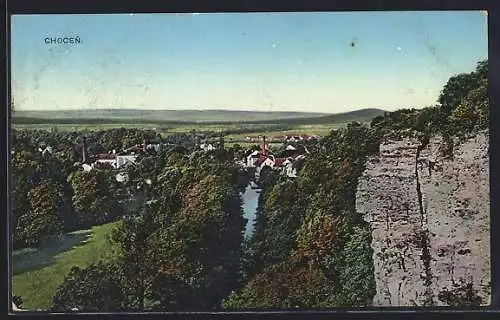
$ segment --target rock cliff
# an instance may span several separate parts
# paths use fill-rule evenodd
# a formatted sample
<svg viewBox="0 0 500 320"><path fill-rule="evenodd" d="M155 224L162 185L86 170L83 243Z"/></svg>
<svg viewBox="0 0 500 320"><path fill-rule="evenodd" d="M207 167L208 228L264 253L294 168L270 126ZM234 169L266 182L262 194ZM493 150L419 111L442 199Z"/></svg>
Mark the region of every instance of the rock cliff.
<svg viewBox="0 0 500 320"><path fill-rule="evenodd" d="M440 136L434 136L424 147L416 138L406 138L386 142L381 145L379 154L369 159L363 174L359 179L356 200L357 209L371 225L376 287L377 292L373 300L373 306L420 306L429 305L440 306L450 304L443 301L443 292L452 291L465 283L471 284L482 304L490 304L490 218L488 132L481 132L460 143L456 141L452 154L445 154L446 144Z"/></svg>

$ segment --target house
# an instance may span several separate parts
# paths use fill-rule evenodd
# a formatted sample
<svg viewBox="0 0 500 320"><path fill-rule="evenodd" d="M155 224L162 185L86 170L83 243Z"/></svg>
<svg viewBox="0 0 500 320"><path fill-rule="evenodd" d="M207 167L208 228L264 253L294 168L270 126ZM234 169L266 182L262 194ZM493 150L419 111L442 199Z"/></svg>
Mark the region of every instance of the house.
<svg viewBox="0 0 500 320"><path fill-rule="evenodd" d="M262 169L263 167L268 166L271 168L274 168L275 166L276 161L274 157L275 156L269 155L262 161L259 167Z"/></svg>
<svg viewBox="0 0 500 320"><path fill-rule="evenodd" d="M130 155L120 155L116 156L116 168L119 168L123 166L128 163L135 163L137 158L137 155L132 154Z"/></svg>
<svg viewBox="0 0 500 320"><path fill-rule="evenodd" d="M125 173L121 172L116 175L116 181L119 182L124 183L128 181L128 175Z"/></svg>
<svg viewBox="0 0 500 320"><path fill-rule="evenodd" d="M135 163L137 156L133 152L129 155L117 155L115 150L112 151L112 153L104 153L92 155L88 155L88 150L86 137L83 137L82 140L83 141L81 151L81 164L84 171L89 171L98 166L102 165L106 166L106 165L110 166L115 169L117 169L130 162ZM140 149L145 150L147 146L145 142L141 145L139 145ZM138 147L136 146L132 147L134 148L128 148L131 149Z"/></svg>
<svg viewBox="0 0 500 320"><path fill-rule="evenodd" d="M260 156L260 152L256 150L252 152L247 156L246 157L246 166L249 167L255 167L256 163Z"/></svg>
<svg viewBox="0 0 500 320"><path fill-rule="evenodd" d="M50 146L46 146L44 145L40 147L39 146L38 151L43 155L52 154L53 152L53 148Z"/></svg>
<svg viewBox="0 0 500 320"><path fill-rule="evenodd" d="M272 155L263 155L261 152L258 157L254 164L257 168L261 167L265 165L272 167L274 167L275 157Z"/></svg>
<svg viewBox="0 0 500 320"><path fill-rule="evenodd" d="M274 162L274 167L282 167L284 166L286 161L290 161L289 158L276 158Z"/></svg>
<svg viewBox="0 0 500 320"><path fill-rule="evenodd" d="M154 150L155 152L159 152L161 149L163 145L161 142L157 141L149 141L147 145L146 146L146 150Z"/></svg>
<svg viewBox="0 0 500 320"><path fill-rule="evenodd" d="M296 177L297 175L297 171L295 167L294 168L294 163L293 158L289 157L287 158L276 158L274 165L274 169L281 169L281 174L290 177Z"/></svg>
<svg viewBox="0 0 500 320"><path fill-rule="evenodd" d="M215 147L211 144L201 144L200 147L202 149L205 151L211 151L215 149Z"/></svg>
<svg viewBox="0 0 500 320"><path fill-rule="evenodd" d="M310 140L318 139L318 136L316 135L303 135L303 139L305 140L312 141Z"/></svg>
<svg viewBox="0 0 500 320"><path fill-rule="evenodd" d="M294 161L297 161L305 159L307 157L303 154L298 154L300 155L295 155L297 156L293 157Z"/></svg>
<svg viewBox="0 0 500 320"><path fill-rule="evenodd" d="M261 172L263 168L268 167L272 169L275 167L275 157L272 155L267 156L261 155L255 163L256 169L255 173L256 177L259 177Z"/></svg>
<svg viewBox="0 0 500 320"><path fill-rule="evenodd" d="M297 169L291 161L286 164L284 174L289 177L294 178L298 177L297 176Z"/></svg>
<svg viewBox="0 0 500 320"><path fill-rule="evenodd" d="M88 163L84 163L84 170L87 171L100 165L105 166L109 165L114 169L118 169L122 167L128 163L135 163L138 156L133 154L131 155L127 155L105 154L98 154L89 157Z"/></svg>
<svg viewBox="0 0 500 320"><path fill-rule="evenodd" d="M132 153L130 152L139 153L146 153L147 149L147 143L144 139L142 144L137 144L124 150L123 152L126 153Z"/></svg>
<svg viewBox="0 0 500 320"><path fill-rule="evenodd" d="M101 153L103 154L98 154L89 156L88 162L94 167L100 164L105 165L109 165L113 168L117 169L117 165L116 154L111 154Z"/></svg>
<svg viewBox="0 0 500 320"><path fill-rule="evenodd" d="M161 151L164 146L168 146L172 144L170 144L159 141L154 140L152 141L146 141L146 139L144 139L142 143L138 144L123 150L124 153L129 154L133 152L136 153L147 153L149 149L150 150L153 150L157 152Z"/></svg>

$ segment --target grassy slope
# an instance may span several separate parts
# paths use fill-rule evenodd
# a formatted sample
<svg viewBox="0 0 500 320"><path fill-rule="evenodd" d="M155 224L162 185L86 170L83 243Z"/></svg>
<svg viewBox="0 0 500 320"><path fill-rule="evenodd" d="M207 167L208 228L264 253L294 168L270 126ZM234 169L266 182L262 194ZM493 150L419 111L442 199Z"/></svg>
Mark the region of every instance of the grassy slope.
<svg viewBox="0 0 500 320"><path fill-rule="evenodd" d="M23 307L27 309L45 309L51 306L52 301L52 297L55 293L59 285L63 282L65 277L73 266L85 267L87 265L100 259L109 257L110 252L107 237L111 230L117 222L95 227L89 230L83 230L74 232L67 235L64 240L56 241L46 246L40 250L26 249L13 252L13 270L14 274L12 280L13 294L22 296L23 302Z"/></svg>

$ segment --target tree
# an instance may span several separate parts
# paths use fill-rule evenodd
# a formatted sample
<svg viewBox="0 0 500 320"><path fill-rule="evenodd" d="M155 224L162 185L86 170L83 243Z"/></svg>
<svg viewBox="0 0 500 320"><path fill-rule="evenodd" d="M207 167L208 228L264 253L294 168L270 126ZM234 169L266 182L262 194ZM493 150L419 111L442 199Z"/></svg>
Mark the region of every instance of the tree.
<svg viewBox="0 0 500 320"><path fill-rule="evenodd" d="M82 171L78 171L73 174L71 178L71 183L73 190L73 204L78 220L77 224L81 228L87 228L93 225L109 222L115 219L119 216L122 210L118 203L114 187L116 183L113 171L105 169L94 169L88 172Z"/></svg>
<svg viewBox="0 0 500 320"><path fill-rule="evenodd" d="M18 223L18 219L23 215L28 213L29 209L29 202L25 200L28 199L28 192L39 183L41 168L41 163L35 158L34 154L25 150L14 150L12 157L12 183L13 187L12 194L13 220L12 226L15 229Z"/></svg>
<svg viewBox="0 0 500 320"><path fill-rule="evenodd" d="M312 308L319 306L320 302L330 295L328 285L328 281L322 271L314 266L308 265L307 258L301 257L300 253L295 254L285 261L267 268L252 279L248 283L241 291L232 293L223 303L224 309L233 309L240 310L257 308L262 309L273 309L278 308L283 309Z"/></svg>
<svg viewBox="0 0 500 320"><path fill-rule="evenodd" d="M39 246L45 240L61 234L63 230L63 222L59 213L62 207L62 199L61 194L56 185L48 181L44 181L38 186L32 189L28 194L28 198L30 202L31 210L27 213L22 215L16 228L16 236L18 241L23 241L25 246Z"/></svg>
<svg viewBox="0 0 500 320"><path fill-rule="evenodd" d="M131 295L134 308L139 311L145 311L145 307L146 297L151 287L160 267L161 258L158 255L158 247L156 243L155 232L157 228L153 220L153 215L149 210L145 209L141 214L130 217L124 220L113 230L111 238L112 242L118 245L118 260L121 264L124 278L122 284Z"/></svg>
<svg viewBox="0 0 500 320"><path fill-rule="evenodd" d="M488 125L488 117L489 109L487 89L488 85L488 60L478 62L475 72L469 73L463 73L450 78L444 87L439 98L442 116L441 122L446 123L450 121L456 122L447 125L451 127L451 134L458 133L464 129L469 132L475 129L477 124L481 128L486 128ZM448 119L449 116L454 118Z"/></svg>
<svg viewBox="0 0 500 320"><path fill-rule="evenodd" d="M465 97L469 91L473 89L476 85L474 77L470 74L460 74L454 76L450 78L444 87L439 97L438 101L441 105L445 115L449 115L453 110L461 101Z"/></svg>
<svg viewBox="0 0 500 320"><path fill-rule="evenodd" d="M270 190L267 194L262 210L259 214L265 221L259 221L259 225L264 223L266 228L257 228L256 233L263 233L260 238L261 248L259 253L261 257L263 266L267 266L277 262L285 260L296 246L295 234L300 225L302 216L301 207L298 203L299 195L297 191L297 186L295 181L286 180L288 181L278 182L273 186L269 186Z"/></svg>
<svg viewBox="0 0 500 320"><path fill-rule="evenodd" d="M130 310L126 303L127 299L127 292L123 289L122 282L121 265L113 263L105 263L101 261L85 268L73 267L60 286L53 298L53 303L52 310L61 312L74 310L74 308L81 312L116 312Z"/></svg>
<svg viewBox="0 0 500 320"><path fill-rule="evenodd" d="M339 276L339 280L342 285L342 293L338 296L342 298L342 304L353 307L370 305L372 299L375 294L375 282L373 277L374 269L372 255L373 257L373 250L371 247L371 229L367 226L363 227L355 226L350 234L346 243L342 250L341 257L341 264Z"/></svg>
<svg viewBox="0 0 500 320"><path fill-rule="evenodd" d="M339 233L338 222L339 219L328 213L311 209L301 226L297 234L298 249L316 266L322 270L329 276L334 276L336 273L336 264L339 259L339 253L341 237Z"/></svg>
<svg viewBox="0 0 500 320"><path fill-rule="evenodd" d="M187 167L164 173L163 184L172 183L173 185L160 188L162 193L168 190L165 194L160 194L160 201L155 207L154 216L161 217L162 225L157 231L157 252L156 261L159 266L158 277L172 281L183 288L179 301L189 301L203 310L213 310L219 307L221 301L238 283L238 275L244 224L238 185L233 184L233 174L216 175L211 172L227 172L221 165L206 168L207 162L201 162L198 167ZM149 287L147 295L154 296L165 303L172 292L168 290L164 291ZM161 309L169 308L170 304L164 305L160 304L155 307ZM174 197L180 198L180 203L173 203ZM181 308L184 303L179 302L175 308ZM168 296L164 298L159 297L162 292ZM170 214L164 212L172 210Z"/></svg>
<svg viewBox="0 0 500 320"><path fill-rule="evenodd" d="M247 273L250 280L240 291L231 295L225 302L225 306L231 308L264 307L331 307L343 305L367 305L374 293L370 286L373 282L373 273L368 266L372 264L369 248L371 239L359 231L363 224L362 217L355 210L355 201L358 177L362 174L367 157L378 151L379 143L379 136L376 131L358 123L351 123L344 129L333 131L319 143L315 153L306 158L298 178L292 182L283 182L279 179L266 183L259 199L256 228L246 255L249 264ZM404 110L395 115L394 119L410 123L415 116L415 110ZM346 268L344 263L361 263L356 270ZM353 289L352 294L346 294L344 290ZM355 251L350 255L346 253L350 250ZM309 272L309 276L305 277L303 273Z"/></svg>
<svg viewBox="0 0 500 320"><path fill-rule="evenodd" d="M146 295L150 300L154 301L151 309L155 311L166 311L170 312L179 311L188 311L201 310L201 304L194 298L196 294L193 288L184 281L178 278L161 274L153 281L151 291Z"/></svg>

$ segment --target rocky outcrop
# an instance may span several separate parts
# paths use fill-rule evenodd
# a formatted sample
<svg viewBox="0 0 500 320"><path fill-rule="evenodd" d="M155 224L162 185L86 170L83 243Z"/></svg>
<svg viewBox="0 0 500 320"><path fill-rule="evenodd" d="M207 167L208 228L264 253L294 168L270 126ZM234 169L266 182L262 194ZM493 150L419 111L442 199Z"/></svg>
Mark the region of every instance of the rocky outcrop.
<svg viewBox="0 0 500 320"><path fill-rule="evenodd" d="M452 290L462 283L471 283L484 304L489 304L490 294L490 219L488 134L482 132L454 146L452 154L446 154L446 144L440 136L432 137L425 146L417 138L406 138L387 142L381 145L379 154L369 159L364 172L359 180L356 202L357 211L363 214L365 221L371 223L373 256L377 292L373 301L374 306L432 306L448 305L440 297L440 293Z"/></svg>

